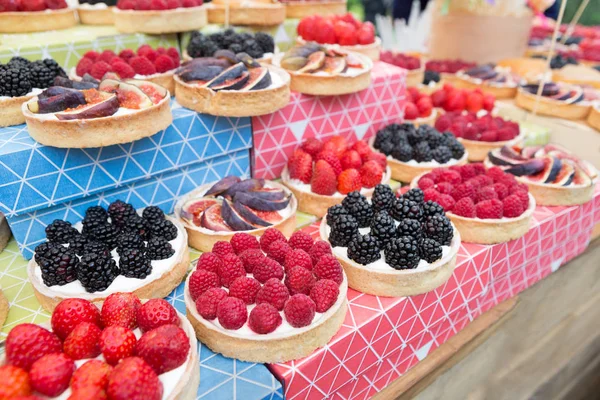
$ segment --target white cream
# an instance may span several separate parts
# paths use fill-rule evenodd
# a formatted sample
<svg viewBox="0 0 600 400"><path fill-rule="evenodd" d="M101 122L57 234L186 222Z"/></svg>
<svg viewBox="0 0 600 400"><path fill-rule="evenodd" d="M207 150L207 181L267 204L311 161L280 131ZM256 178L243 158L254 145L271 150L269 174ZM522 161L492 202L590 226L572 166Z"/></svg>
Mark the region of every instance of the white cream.
<svg viewBox="0 0 600 400"><path fill-rule="evenodd" d="M108 7L109 6L105 3L98 3L94 4L84 3L80 3L78 7L82 9L89 10L96 10L107 9Z"/></svg>
<svg viewBox="0 0 600 400"><path fill-rule="evenodd" d="M32 88L30 92L23 96L19 96L21 97L34 96L36 96L44 91L45 89L36 88ZM6 96L0 96L0 100L12 99L14 97Z"/></svg>

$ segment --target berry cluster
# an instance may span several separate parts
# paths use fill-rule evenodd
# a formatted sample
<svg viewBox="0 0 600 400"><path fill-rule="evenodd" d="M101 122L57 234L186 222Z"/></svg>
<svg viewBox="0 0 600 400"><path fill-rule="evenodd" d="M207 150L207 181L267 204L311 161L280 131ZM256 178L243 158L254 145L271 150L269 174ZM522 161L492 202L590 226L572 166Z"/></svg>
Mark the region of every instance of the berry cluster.
<svg viewBox="0 0 600 400"><path fill-rule="evenodd" d="M203 5L203 0L118 0L116 6L122 10L170 10L178 8L189 8Z"/></svg>
<svg viewBox="0 0 600 400"><path fill-rule="evenodd" d="M373 151L365 141L359 141L350 146L345 138L341 136L335 136L323 142L315 138L308 139L294 153L288 162L288 170L291 179L299 180L303 183L311 185L312 192L322 195L332 195L337 192L344 194L363 188L373 188L382 181L387 165L386 159L383 155Z"/></svg>
<svg viewBox="0 0 600 400"><path fill-rule="evenodd" d="M425 66L426 70L433 71L439 73L448 73L453 74L461 70L472 68L476 66L476 63L468 62L460 60L428 60Z"/></svg>
<svg viewBox="0 0 600 400"><path fill-rule="evenodd" d="M412 123L405 123L400 125L396 124L392 124L378 131L375 138L374 147L386 156L390 156L399 161L406 162L413 160L419 163L424 162L430 162L434 161L440 164L445 164L453 160L459 160L465 155L465 149L450 132L441 133L431 126L426 125L422 125L417 128Z"/></svg>
<svg viewBox="0 0 600 400"><path fill-rule="evenodd" d="M39 11L63 9L69 7L65 0L0 0L0 12L34 12Z"/></svg>
<svg viewBox="0 0 600 400"><path fill-rule="evenodd" d="M252 331L261 334L267 334L276 330L283 323L283 318L293 327L298 328L310 325L318 313L324 313L336 303L339 295L339 286L344 280L342 267L333 255L329 243L320 240L314 241L310 235L302 231L295 232L288 241L277 229L269 227L259 239L247 233L236 233L229 242L217 242L211 252L203 253L199 259L196 268L189 280L189 292L199 314L207 320L216 320L225 329L236 330L247 324Z"/></svg>
<svg viewBox="0 0 600 400"><path fill-rule="evenodd" d="M524 213L529 207L528 187L524 184L517 182L514 176L503 171L498 166L487 169L480 163L475 163L462 166L455 166L448 168L435 169L424 175L418 180L418 185L424 192L425 200L431 200L440 204L446 211L464 217L486 219L515 218Z"/></svg>
<svg viewBox="0 0 600 400"><path fill-rule="evenodd" d="M100 310L89 301L77 298L64 299L56 307L51 317L52 332L38 325L27 323L18 325L10 331L6 340L6 365L0 367L0 393L5 398L22 398L39 395L53 398L62 395L71 399L139 399L160 400L164 390L158 376L184 364L190 351L190 341L185 331L179 327L181 322L175 309L163 299L152 299L143 304L133 293L114 293L107 297ZM81 364L74 362L89 359Z"/></svg>
<svg viewBox="0 0 600 400"><path fill-rule="evenodd" d="M446 82L442 88L435 91L431 94L431 99L434 107L442 108L445 112L460 111L467 111L475 113L481 110L490 111L494 108L495 100L495 96L488 93L484 93L478 88L472 90L466 89L458 89Z"/></svg>
<svg viewBox="0 0 600 400"><path fill-rule="evenodd" d="M86 52L83 57L78 63L76 67L76 73L80 78L87 74L91 75L94 79L102 79L107 72L111 72L115 73L122 79L134 78L137 75L147 76L155 74L167 72L176 69L180 64L180 56L178 50L173 47L166 49L160 46L156 50L146 44L139 47L135 52L130 49L124 49L118 55L111 50L105 50L101 52L91 51Z"/></svg>
<svg viewBox="0 0 600 400"><path fill-rule="evenodd" d="M431 97L428 94L420 92L416 87L409 87L407 90L407 102L404 115L405 119L410 121L414 120L418 118L424 118L429 117L432 113L433 105Z"/></svg>
<svg viewBox="0 0 600 400"><path fill-rule="evenodd" d="M421 60L417 57L401 53L397 53L387 50L382 50L380 56L380 60L387 63L409 70L418 70L421 66Z"/></svg>
<svg viewBox="0 0 600 400"><path fill-rule="evenodd" d="M229 50L236 54L243 52L248 54L253 58L259 58L263 57L265 53L274 53L275 49L274 39L271 35L261 32L252 33L244 32L237 32L232 29L228 29L224 31L206 35L196 31L192 33L191 39L187 46L187 52L189 56L194 58L207 57L212 57L215 52L219 50Z"/></svg>
<svg viewBox="0 0 600 400"><path fill-rule="evenodd" d="M312 41L323 44L337 44L345 46L362 45L366 45L374 43L375 39L375 26L370 22L361 22L348 12L342 15L335 15L327 16L315 15L303 18L298 25L297 32L305 41Z"/></svg>
<svg viewBox="0 0 600 400"><path fill-rule="evenodd" d="M463 138L468 140L489 142L508 141L513 139L520 134L519 124L515 122L506 120L500 117L493 117L489 114L479 117L474 113L464 113L455 111L447 113L439 117L435 124L435 128L441 131L450 131L458 138Z"/></svg>
<svg viewBox="0 0 600 400"><path fill-rule="evenodd" d="M88 293L106 290L119 274L130 278L145 279L152 271L151 261L169 258L176 252L169 242L178 236L177 226L165 219L164 213L157 207L152 206L145 209L141 218L131 204L117 200L108 206L108 211L100 206L89 207L82 222L81 233L67 221L57 219L46 227L47 241L36 247L34 257L41 270L43 283L48 286L65 285L78 279ZM115 248L119 257L116 261L111 253Z"/></svg>
<svg viewBox="0 0 600 400"><path fill-rule="evenodd" d="M371 264L384 257L386 264L397 270L417 268L421 259L430 263L442 258L443 246L449 246L453 237L453 227L440 205L431 201L424 201L424 193L419 189L412 189L397 198L388 185L376 185L371 203L358 192L352 192L344 199L341 205L335 205L328 210L326 221L330 229L329 240L333 247L346 247L348 257L358 263L364 265Z"/></svg>
<svg viewBox="0 0 600 400"><path fill-rule="evenodd" d="M34 88L45 89L53 85L54 79L58 76L66 77L64 70L52 59L37 60L32 62L19 56L16 56L11 58L7 64L0 64L0 96L17 97L27 95Z"/></svg>

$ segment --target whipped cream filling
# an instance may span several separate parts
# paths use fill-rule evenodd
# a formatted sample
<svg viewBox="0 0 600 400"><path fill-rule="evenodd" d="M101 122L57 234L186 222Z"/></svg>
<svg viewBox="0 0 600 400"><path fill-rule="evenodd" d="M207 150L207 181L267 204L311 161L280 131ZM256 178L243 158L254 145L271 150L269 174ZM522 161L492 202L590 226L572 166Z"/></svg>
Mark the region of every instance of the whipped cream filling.
<svg viewBox="0 0 600 400"><path fill-rule="evenodd" d="M36 96L43 92L45 89L36 88L32 88L30 92L23 96L19 96L17 97ZM6 96L0 96L0 100L12 99L14 97Z"/></svg>
<svg viewBox="0 0 600 400"><path fill-rule="evenodd" d="M107 9L108 7L109 6L105 3L98 3L94 4L84 3L80 3L78 7L82 9L91 10Z"/></svg>
<svg viewBox="0 0 600 400"><path fill-rule="evenodd" d="M337 75L333 75L324 71L318 71L311 73L306 73L309 75L326 77L335 76L350 77L354 77L359 75L368 71L372 68L372 61L369 59L361 55L360 59L363 64L363 68L358 68L348 67L344 72ZM281 61L286 53L279 53L274 56L272 60L272 64L276 66L281 67ZM296 71L286 71L291 74L297 73Z"/></svg>
<svg viewBox="0 0 600 400"><path fill-rule="evenodd" d="M446 167L447 166L451 166L455 165L463 159L455 159L453 158L445 164L441 164L435 160L424 162L417 162L416 160L412 159L406 162L400 161L396 159L390 155L386 157L389 160L405 164L410 166L429 167L433 168L442 166Z"/></svg>

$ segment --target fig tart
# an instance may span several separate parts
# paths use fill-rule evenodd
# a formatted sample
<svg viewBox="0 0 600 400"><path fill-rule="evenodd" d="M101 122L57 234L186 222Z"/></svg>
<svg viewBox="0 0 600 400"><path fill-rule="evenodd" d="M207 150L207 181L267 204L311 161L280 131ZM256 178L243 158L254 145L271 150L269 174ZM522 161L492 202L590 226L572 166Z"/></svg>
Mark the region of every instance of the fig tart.
<svg viewBox="0 0 600 400"><path fill-rule="evenodd" d="M494 95L498 99L510 99L516 96L518 86L522 80L517 75L511 72L510 68L502 67L491 64L485 64L456 72L456 79L452 81L456 87L470 89L480 88L484 92Z"/></svg>
<svg viewBox="0 0 600 400"><path fill-rule="evenodd" d="M590 112L593 101L600 99L598 92L594 89L569 84L561 83L548 82L543 87L537 108L537 114L572 120L585 119ZM515 101L518 106L529 111L534 111L539 84L527 84L519 88Z"/></svg>
<svg viewBox="0 0 600 400"><path fill-rule="evenodd" d="M273 26L281 24L285 19L285 9L283 5L277 1L273 0L214 0L207 6L208 22L212 24L237 25L266 26Z"/></svg>
<svg viewBox="0 0 600 400"><path fill-rule="evenodd" d="M65 0L56 0L54 1L27 1L19 2L15 1L3 3L3 9L0 13L0 33L14 34L17 33L40 32L51 31L69 28L78 24L76 8L70 8Z"/></svg>
<svg viewBox="0 0 600 400"><path fill-rule="evenodd" d="M175 33L196 30L203 28L207 23L207 7L203 5L203 0L187 0L163 2L150 2L143 0L118 0L116 8L113 9L114 17L114 23L117 30L123 33L137 33L154 34Z"/></svg>

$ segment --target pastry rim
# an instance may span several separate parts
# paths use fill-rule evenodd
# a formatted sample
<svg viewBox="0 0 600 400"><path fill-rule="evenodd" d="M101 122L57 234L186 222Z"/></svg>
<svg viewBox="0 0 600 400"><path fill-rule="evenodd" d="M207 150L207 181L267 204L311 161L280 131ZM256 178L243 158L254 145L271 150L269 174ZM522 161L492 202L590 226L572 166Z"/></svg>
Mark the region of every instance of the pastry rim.
<svg viewBox="0 0 600 400"><path fill-rule="evenodd" d="M487 154L491 151L504 146L512 146L525 139L525 133L521 130L519 134L513 139L506 141L486 142L460 138L456 139L461 143L462 143L469 155L468 160L478 162L485 160L487 158Z"/></svg>
<svg viewBox="0 0 600 400"><path fill-rule="evenodd" d="M368 57L373 61L378 61L382 45L381 39L376 35L374 42L369 44L346 45L332 44L319 44L326 47L334 47L340 48L347 52L358 53L362 54ZM295 42L301 45L308 42L298 35Z"/></svg>
<svg viewBox="0 0 600 400"><path fill-rule="evenodd" d="M543 96L540 96L537 113L541 115L546 115L554 117L568 119L572 120L585 119L591 111L591 104L586 104L576 103L570 104L559 100L547 98ZM515 104L524 109L531 112L533 111L536 99L536 95L519 88L515 98Z"/></svg>
<svg viewBox="0 0 600 400"><path fill-rule="evenodd" d="M70 7L53 10L48 9L41 11L24 11L4 12L0 13L0 27L4 27L4 29L0 29L0 33L23 33L42 32L52 30L66 29L76 26L78 22L76 13L78 9ZM37 25L40 21L48 25L43 28L39 29L32 29L31 27ZM57 16L62 18L57 20ZM23 23L24 19L28 23ZM11 20L16 19L16 21Z"/></svg>
<svg viewBox="0 0 600 400"><path fill-rule="evenodd" d="M26 95L24 96L12 97L4 99L0 99L0 127L6 127L18 125L25 123L25 117L22 111L22 105L36 96L37 95Z"/></svg>
<svg viewBox="0 0 600 400"><path fill-rule="evenodd" d="M194 30L203 28L207 23L207 9L204 4L199 6L185 8L181 7L175 9L165 10L120 10L117 6L112 10L115 18L114 24L117 30L124 33L138 33L157 34L176 33L185 30ZM172 27L171 21L164 21L174 17L187 23L182 27L176 28ZM145 20L154 18L159 18L156 23L156 26L149 29L144 29Z"/></svg>

